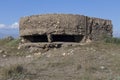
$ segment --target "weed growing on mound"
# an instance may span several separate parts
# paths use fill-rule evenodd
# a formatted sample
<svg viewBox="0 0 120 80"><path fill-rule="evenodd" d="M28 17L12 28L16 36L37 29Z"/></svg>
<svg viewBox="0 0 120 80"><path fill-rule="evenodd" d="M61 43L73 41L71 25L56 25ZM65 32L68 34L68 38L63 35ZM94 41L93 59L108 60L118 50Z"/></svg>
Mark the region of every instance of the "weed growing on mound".
<svg viewBox="0 0 120 80"><path fill-rule="evenodd" d="M20 39L15 39L11 41L7 43L6 42L6 46L18 46L18 45L20 41Z"/></svg>
<svg viewBox="0 0 120 80"><path fill-rule="evenodd" d="M107 43L119 44L120 46L120 38L107 37L106 37L104 41Z"/></svg>

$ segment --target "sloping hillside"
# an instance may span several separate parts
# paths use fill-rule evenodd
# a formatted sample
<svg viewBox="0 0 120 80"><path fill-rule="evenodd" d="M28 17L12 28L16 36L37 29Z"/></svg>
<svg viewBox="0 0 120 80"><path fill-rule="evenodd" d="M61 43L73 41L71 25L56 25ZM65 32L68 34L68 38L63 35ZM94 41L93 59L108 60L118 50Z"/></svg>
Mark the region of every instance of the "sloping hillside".
<svg viewBox="0 0 120 80"><path fill-rule="evenodd" d="M13 40L9 41L1 40L0 43L0 67L0 80L120 80L120 45L114 44L113 43L97 42L79 46L74 46L60 48L56 49L52 49L46 52L41 52L29 53L29 51L25 49L22 49L18 50L17 48L19 41L20 40Z"/></svg>

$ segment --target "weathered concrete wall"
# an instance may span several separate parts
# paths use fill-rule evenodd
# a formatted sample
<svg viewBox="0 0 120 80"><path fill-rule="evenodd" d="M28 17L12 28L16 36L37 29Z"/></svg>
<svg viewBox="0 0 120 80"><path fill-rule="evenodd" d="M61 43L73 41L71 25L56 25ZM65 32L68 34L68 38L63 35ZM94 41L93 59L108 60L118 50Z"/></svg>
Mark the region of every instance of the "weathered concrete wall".
<svg viewBox="0 0 120 80"><path fill-rule="evenodd" d="M87 24L86 22L87 26L87 36L92 40L99 40L103 39L103 37L107 36L112 37L112 21L111 20L107 20L98 18L95 18L87 17Z"/></svg>
<svg viewBox="0 0 120 80"><path fill-rule="evenodd" d="M20 23L20 36L30 35L37 34L85 34L85 30L86 22L85 24L86 18L85 16L75 15L58 14L48 14L46 15L38 15L32 16L21 18Z"/></svg>
<svg viewBox="0 0 120 80"><path fill-rule="evenodd" d="M21 18L20 21L20 36L24 38L24 36L37 35L48 35L49 40L50 38L51 40L51 36L49 36L54 34L54 35L58 34L65 35L82 35L84 36L84 40L85 40L89 39L94 41L97 40L101 40L103 36L111 36L112 38L112 24L111 20L107 20L96 18L89 17L81 15L64 14L46 14L42 15L35 15ZM47 41L51 42L50 40Z"/></svg>

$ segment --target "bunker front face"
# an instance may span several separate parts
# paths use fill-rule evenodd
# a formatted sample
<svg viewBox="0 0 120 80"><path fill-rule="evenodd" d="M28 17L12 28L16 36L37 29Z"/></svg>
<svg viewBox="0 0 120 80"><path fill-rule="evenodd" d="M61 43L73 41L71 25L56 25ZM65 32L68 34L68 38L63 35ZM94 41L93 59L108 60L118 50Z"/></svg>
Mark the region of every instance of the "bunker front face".
<svg viewBox="0 0 120 80"><path fill-rule="evenodd" d="M67 43L77 43L86 42L88 39L92 41L99 41L101 40L106 36L112 37L112 24L111 20L107 20L103 19L90 17L82 15L64 14L44 14L42 15L36 15L24 17L23 16L20 20L20 36L22 39L22 43L37 43L41 44L46 43L60 43L58 42Z"/></svg>

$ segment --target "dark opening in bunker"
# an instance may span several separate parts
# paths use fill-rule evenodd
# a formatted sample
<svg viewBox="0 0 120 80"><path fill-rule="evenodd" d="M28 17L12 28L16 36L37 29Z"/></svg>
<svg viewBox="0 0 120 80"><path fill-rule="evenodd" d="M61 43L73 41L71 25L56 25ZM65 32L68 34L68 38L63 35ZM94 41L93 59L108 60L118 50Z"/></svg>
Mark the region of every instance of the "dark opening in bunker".
<svg viewBox="0 0 120 80"><path fill-rule="evenodd" d="M28 36L24 36L24 39L28 40L26 41L35 42L48 42L47 35L32 35Z"/></svg>
<svg viewBox="0 0 120 80"><path fill-rule="evenodd" d="M82 40L84 36L82 35L52 35L52 42L80 42Z"/></svg>
<svg viewBox="0 0 120 80"><path fill-rule="evenodd" d="M51 37L50 37L47 35L30 35L28 36L23 36L23 38L29 42L37 43L38 42L49 42L50 38L51 40L51 42L78 42L82 41L82 40L84 36L85 35L51 35Z"/></svg>

